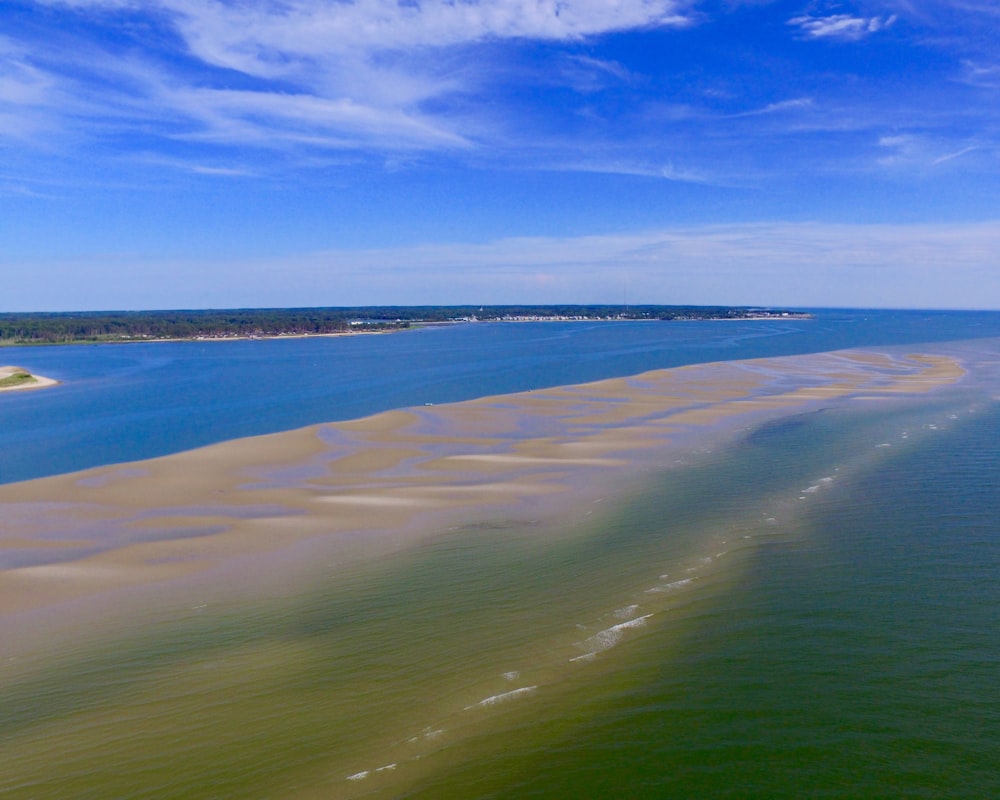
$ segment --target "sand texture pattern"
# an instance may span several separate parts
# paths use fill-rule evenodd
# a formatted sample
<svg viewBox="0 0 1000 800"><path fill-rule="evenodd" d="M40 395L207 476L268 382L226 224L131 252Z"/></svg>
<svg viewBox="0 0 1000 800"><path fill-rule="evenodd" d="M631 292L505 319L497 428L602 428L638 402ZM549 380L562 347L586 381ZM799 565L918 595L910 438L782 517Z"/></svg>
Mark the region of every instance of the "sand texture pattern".
<svg viewBox="0 0 1000 800"><path fill-rule="evenodd" d="M640 465L715 437L724 437L759 421L849 398L897 397L954 383L964 375L962 365L947 356L845 352L689 366L591 383L384 413L364 419L227 442L184 453L0 487L0 635L10 641L26 620L80 611L82 598L119 604L145 590L182 591L193 580L252 587L285 574L278 565L309 558L309 543L322 542L344 561L385 556L420 542L443 525L502 509L507 514L535 514L542 508L560 508L571 514L577 493L627 476Z"/></svg>

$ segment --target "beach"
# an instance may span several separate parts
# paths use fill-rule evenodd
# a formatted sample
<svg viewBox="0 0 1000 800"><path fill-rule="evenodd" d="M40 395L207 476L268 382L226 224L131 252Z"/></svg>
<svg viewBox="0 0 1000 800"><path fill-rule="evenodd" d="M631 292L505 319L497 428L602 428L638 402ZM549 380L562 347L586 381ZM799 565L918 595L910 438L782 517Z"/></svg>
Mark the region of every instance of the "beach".
<svg viewBox="0 0 1000 800"><path fill-rule="evenodd" d="M5 683L17 692L64 663L108 658L103 641L146 664L142 644L157 632L185 632L175 654L147 663L124 702L134 709L156 704L158 714L191 716L185 698L247 691L257 672L266 683L293 674L317 657L304 638L227 638L235 619L316 614L290 610L319 585L330 587L332 608L353 608L344 620L333 614L324 625L339 630L338 680L337 725L354 734L305 759L300 776L272 784L275 797L358 796L377 785L389 792L426 776L434 754L450 752L444 742L473 741L490 729L495 709L515 709L578 684L580 667L609 670L604 654L666 614L680 597L737 579L734 566L754 552L700 523L655 556L672 568L630 588L642 601L622 604L584 633L541 627L525 642L535 608L503 595L512 627L457 667L435 660L465 634L478 643L476 621L497 601L483 576L470 595L460 554L480 549L528 576L563 567L551 555L566 541L593 535L599 520L633 502L635 488L663 474L697 475L716 453L763 426L836 406L881 407L955 386L967 375L961 361L942 352L854 351L694 365L589 383L390 411L363 418L216 444L180 454L0 486L3 515L0 544L0 599ZM1 754L25 787L44 754L35 743L45 730L85 762L99 743L78 741L76 730L102 730L124 712L89 704L19 736ZM455 582L454 594L399 596L415 616L404 625L402 610L390 620L375 611L384 595L371 587L406 585L403 575L426 560L437 585ZM262 728L243 714L268 714L249 699L245 710L227 717L226 730L197 727L185 736L240 739L237 772L253 749L239 734L240 725L292 735L297 723L286 721ZM765 492L760 499L780 506L814 497L836 479L832 471L780 501ZM610 598L599 562L585 594ZM22 796L56 796L74 783L39 784ZM445 693L432 675L454 669L462 676ZM403 672L388 683L378 678L383 658ZM153 735L132 712L125 712L139 739ZM494 672L485 653L501 653L509 668ZM707 490L697 485L677 495L681 504ZM129 753L141 762L158 734ZM155 698L167 681L178 706ZM421 631L405 656L392 648ZM396 631L379 646L374 631Z"/></svg>
<svg viewBox="0 0 1000 800"><path fill-rule="evenodd" d="M13 391L43 388L56 385L58 381L42 376L34 375L19 367L11 366L0 366L0 391Z"/></svg>

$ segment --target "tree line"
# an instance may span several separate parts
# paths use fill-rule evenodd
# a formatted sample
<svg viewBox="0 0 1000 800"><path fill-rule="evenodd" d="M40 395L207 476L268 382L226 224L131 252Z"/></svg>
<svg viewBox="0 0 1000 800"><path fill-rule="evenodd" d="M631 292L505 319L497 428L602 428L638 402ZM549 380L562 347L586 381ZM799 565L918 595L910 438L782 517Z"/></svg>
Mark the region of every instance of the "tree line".
<svg viewBox="0 0 1000 800"><path fill-rule="evenodd" d="M632 319L680 320L689 319L734 319L761 316L804 316L788 312L723 306L525 305L470 306L387 306L266 309L0 313L0 344L42 344L211 338L259 337L395 330L417 323L439 323L473 319L485 321L525 318Z"/></svg>

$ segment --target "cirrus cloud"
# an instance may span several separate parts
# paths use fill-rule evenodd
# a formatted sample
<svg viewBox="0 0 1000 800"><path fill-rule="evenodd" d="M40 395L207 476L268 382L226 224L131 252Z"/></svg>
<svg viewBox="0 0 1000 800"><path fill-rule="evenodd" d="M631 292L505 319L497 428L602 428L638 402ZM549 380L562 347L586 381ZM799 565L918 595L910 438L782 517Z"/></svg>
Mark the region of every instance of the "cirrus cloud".
<svg viewBox="0 0 1000 800"><path fill-rule="evenodd" d="M892 26L898 20L896 15L885 17L858 17L847 14L834 14L825 16L800 16L790 19L788 24L799 28L806 37L821 39L837 39L855 41Z"/></svg>
<svg viewBox="0 0 1000 800"><path fill-rule="evenodd" d="M466 148L492 127L468 109L503 70L489 49L521 42L577 42L616 31L683 26L689 21L684 12L694 0L416 0L407 3L396 0L252 0L236 3L219 0L34 0L61 15L56 37L36 37L16 51L0 49L0 125L16 132L19 121L44 116L69 128L64 97L74 97L74 118L92 136L113 116L121 131L138 131L172 140L254 147L388 151ZM592 69L604 63L592 58L586 62Z"/></svg>

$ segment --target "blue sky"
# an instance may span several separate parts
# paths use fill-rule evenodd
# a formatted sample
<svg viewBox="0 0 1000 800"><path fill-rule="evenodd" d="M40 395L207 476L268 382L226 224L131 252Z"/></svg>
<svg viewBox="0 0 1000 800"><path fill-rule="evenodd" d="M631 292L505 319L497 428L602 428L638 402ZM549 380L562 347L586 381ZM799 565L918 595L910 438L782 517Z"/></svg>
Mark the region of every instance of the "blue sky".
<svg viewBox="0 0 1000 800"><path fill-rule="evenodd" d="M0 311L389 304L621 302L675 303L1000 309L1000 4L993 0L562 0L342 0L0 0Z"/></svg>

